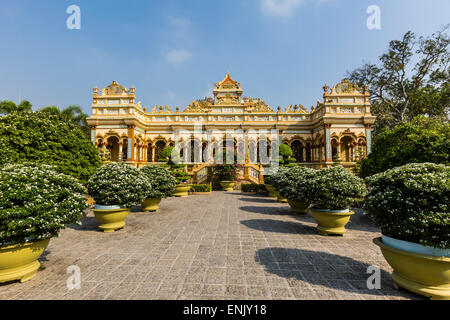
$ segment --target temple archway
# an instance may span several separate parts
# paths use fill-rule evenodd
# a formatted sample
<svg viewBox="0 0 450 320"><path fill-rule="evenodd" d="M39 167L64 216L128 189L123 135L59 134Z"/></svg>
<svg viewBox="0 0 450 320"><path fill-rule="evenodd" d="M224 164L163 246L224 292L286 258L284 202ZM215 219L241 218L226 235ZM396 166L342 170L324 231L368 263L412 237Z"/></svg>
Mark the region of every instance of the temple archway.
<svg viewBox="0 0 450 320"><path fill-rule="evenodd" d="M158 140L155 144L155 161L159 162L163 151L166 146L166 142L162 140Z"/></svg>
<svg viewBox="0 0 450 320"><path fill-rule="evenodd" d="M115 162L119 161L119 138L115 137L117 136L112 136L107 139L107 148L109 149L110 153L111 161L115 161Z"/></svg>
<svg viewBox="0 0 450 320"><path fill-rule="evenodd" d="M299 140L293 140L291 144L291 148L293 152L293 156L296 160L298 162L302 162L304 161L303 156L303 145L301 141Z"/></svg>

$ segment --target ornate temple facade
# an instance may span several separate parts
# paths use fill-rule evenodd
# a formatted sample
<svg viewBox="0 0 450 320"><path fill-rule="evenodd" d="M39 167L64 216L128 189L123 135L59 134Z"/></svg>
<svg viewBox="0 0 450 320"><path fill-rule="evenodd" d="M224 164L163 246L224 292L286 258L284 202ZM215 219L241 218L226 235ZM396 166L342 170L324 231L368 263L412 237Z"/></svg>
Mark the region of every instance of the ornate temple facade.
<svg viewBox="0 0 450 320"><path fill-rule="evenodd" d="M323 100L308 109L301 105L291 105L285 108L271 108L262 99L243 96L243 89L241 83L233 80L228 73L223 80L214 84L213 97L192 101L183 111L177 106L174 110L167 106L155 106L149 110L136 100L135 87L125 88L114 81L103 89L94 88L92 108L92 116L87 120L91 128L91 140L100 148L108 147L112 161L124 161L132 165L140 166L158 161L164 148L170 144L177 149L184 162L197 167L213 161L215 151L226 144L245 154L245 163L257 165L261 162L258 151L263 140L270 154L270 140L277 135L282 143L290 145L293 151L293 156L298 163L315 168L330 166L338 156L343 166L352 166L359 151L369 154L371 142L371 127L375 121L370 108L368 87L360 88L346 79L332 87L324 86Z"/></svg>

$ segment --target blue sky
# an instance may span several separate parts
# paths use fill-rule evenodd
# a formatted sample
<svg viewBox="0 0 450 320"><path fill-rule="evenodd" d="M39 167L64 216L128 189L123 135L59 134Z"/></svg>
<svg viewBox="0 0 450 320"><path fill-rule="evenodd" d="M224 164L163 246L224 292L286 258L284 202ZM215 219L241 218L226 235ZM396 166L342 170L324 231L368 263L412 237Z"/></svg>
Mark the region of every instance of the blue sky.
<svg viewBox="0 0 450 320"><path fill-rule="evenodd" d="M356 68L366 61L374 62L386 50L389 40L400 38L406 31L411 30L421 35L429 35L450 22L450 1L446 0L384 0L234 0L222 1L200 0L172 0L160 1L138 0L120 1L56 0L50 1L0 0L0 100L6 99L16 101L21 97L30 101L36 109L49 105L67 106L78 103L89 115L93 85L102 88L115 80L126 87L135 86L137 98L147 107L158 105L180 106L183 110L193 99L211 95L213 83L222 80L227 71L243 85L244 95L263 98L271 107L301 104L309 107L322 97L323 84L333 85L341 80L349 70ZM81 30L70 30L66 27L67 7L74 4L81 8ZM381 10L381 30L368 30L366 8L371 5L378 5Z"/></svg>

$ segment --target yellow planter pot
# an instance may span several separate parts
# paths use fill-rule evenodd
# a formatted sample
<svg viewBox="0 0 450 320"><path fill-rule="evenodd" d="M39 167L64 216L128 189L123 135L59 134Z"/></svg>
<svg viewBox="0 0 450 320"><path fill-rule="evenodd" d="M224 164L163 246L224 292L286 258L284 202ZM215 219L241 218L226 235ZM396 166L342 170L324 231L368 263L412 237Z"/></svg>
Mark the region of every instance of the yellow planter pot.
<svg viewBox="0 0 450 320"><path fill-rule="evenodd" d="M345 226L350 221L350 216L355 213L352 211L337 210L333 211L316 209L311 209L312 216L318 224L317 229L320 234L327 235L341 235L343 236L346 232Z"/></svg>
<svg viewBox="0 0 450 320"><path fill-rule="evenodd" d="M430 297L435 300L450 300L450 258L414 253L394 248L383 243L379 237L372 241L381 248L382 253L386 260L393 269L392 278L396 287L401 287L418 294Z"/></svg>
<svg viewBox="0 0 450 320"><path fill-rule="evenodd" d="M265 184L265 187L268 192L269 196L272 197L277 197L276 194L276 190L273 186L269 184Z"/></svg>
<svg viewBox="0 0 450 320"><path fill-rule="evenodd" d="M234 190L235 182L233 181L220 181L220 184L223 190L229 192L227 191L232 191Z"/></svg>
<svg viewBox="0 0 450 320"><path fill-rule="evenodd" d="M179 197L187 197L188 195L188 191L191 189L192 185L190 184L177 184L173 193L172 196Z"/></svg>
<svg viewBox="0 0 450 320"><path fill-rule="evenodd" d="M146 198L141 205L142 206L142 210L146 212L149 211L157 211L159 208L159 203L161 202L161 198Z"/></svg>
<svg viewBox="0 0 450 320"><path fill-rule="evenodd" d="M281 196L281 195L278 191L277 189L275 192L276 198L277 196L277 201L281 203L287 203L288 201L289 200L285 198Z"/></svg>
<svg viewBox="0 0 450 320"><path fill-rule="evenodd" d="M126 225L125 220L129 213L130 209L128 208L122 208L118 209L93 209L95 217L99 223L99 228L105 232L113 232L118 229L122 228Z"/></svg>
<svg viewBox="0 0 450 320"><path fill-rule="evenodd" d="M308 210L309 204L308 204L304 202L296 201L288 199L288 202L291 208L291 212L297 214L307 214Z"/></svg>
<svg viewBox="0 0 450 320"><path fill-rule="evenodd" d="M34 278L40 266L38 259L48 246L50 239L22 244L10 245L11 246L0 247L0 283L16 280L20 280L20 282L24 282Z"/></svg>

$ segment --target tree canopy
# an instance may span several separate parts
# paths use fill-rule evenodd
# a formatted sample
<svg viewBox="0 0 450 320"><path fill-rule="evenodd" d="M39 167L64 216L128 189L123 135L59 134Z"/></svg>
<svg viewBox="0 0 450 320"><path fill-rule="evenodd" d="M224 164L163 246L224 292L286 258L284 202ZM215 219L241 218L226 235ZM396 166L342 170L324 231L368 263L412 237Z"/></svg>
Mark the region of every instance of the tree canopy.
<svg viewBox="0 0 450 320"><path fill-rule="evenodd" d="M410 121L417 115L425 115L447 119L450 105L450 55L448 48L450 40L446 33L448 26L428 37L417 37L411 30L405 34L401 40L390 40L387 52L381 55L378 64L366 63L360 68L348 73L348 78L360 86L369 85L371 95L372 113L377 116L375 127L375 135L386 126L391 128L401 122Z"/></svg>
<svg viewBox="0 0 450 320"><path fill-rule="evenodd" d="M18 111L19 112L31 112L32 110L32 105L29 101L25 100L22 100L17 106L15 102L7 100L3 100L5 101L0 101L0 114L8 114L12 112Z"/></svg>

